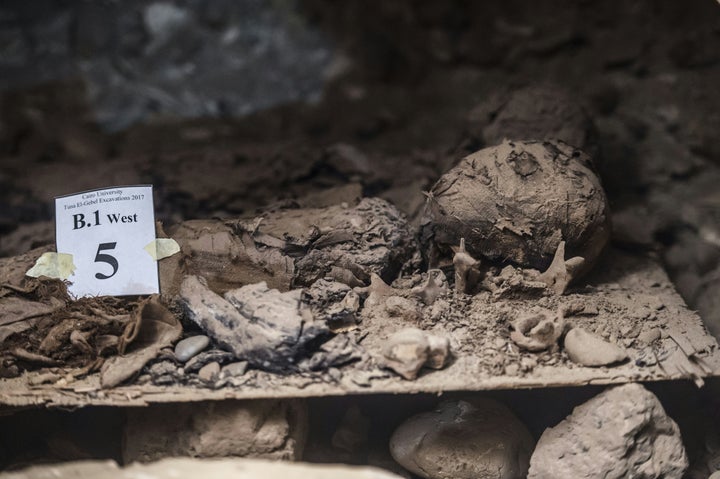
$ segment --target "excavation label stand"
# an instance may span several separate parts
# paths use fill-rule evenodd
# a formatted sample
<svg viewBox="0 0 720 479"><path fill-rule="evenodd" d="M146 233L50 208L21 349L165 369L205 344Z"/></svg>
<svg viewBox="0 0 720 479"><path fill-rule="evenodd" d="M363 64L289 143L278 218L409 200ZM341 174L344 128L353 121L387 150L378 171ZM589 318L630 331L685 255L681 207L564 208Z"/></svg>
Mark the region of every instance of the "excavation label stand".
<svg viewBox="0 0 720 479"><path fill-rule="evenodd" d="M135 185L93 190L55 198L57 252L70 254L75 268L73 274L66 278L72 283L68 290L76 297L90 296L155 294L159 292L157 261L143 248L155 239L155 224L152 185Z"/></svg>

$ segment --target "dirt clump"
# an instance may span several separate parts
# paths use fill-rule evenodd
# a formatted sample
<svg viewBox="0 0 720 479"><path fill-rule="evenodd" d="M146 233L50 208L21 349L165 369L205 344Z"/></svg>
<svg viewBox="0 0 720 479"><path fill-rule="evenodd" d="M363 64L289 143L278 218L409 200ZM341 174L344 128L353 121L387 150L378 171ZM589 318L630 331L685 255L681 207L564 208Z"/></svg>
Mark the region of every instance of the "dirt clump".
<svg viewBox="0 0 720 479"><path fill-rule="evenodd" d="M555 85L534 85L513 91L497 93L473 109L468 116L468 128L470 135L474 138L482 140L485 145L490 146L500 144L506 139L522 138L534 140L560 140L568 144L586 151L594 152L596 135L592 120L580 102L567 90Z"/></svg>
<svg viewBox="0 0 720 479"><path fill-rule="evenodd" d="M511 263L521 266L544 270L549 267L560 244L564 240L567 254L584 258L587 264L592 264L609 239L610 229L608 203L599 179L592 168L590 158L583 152L559 141L506 141L499 145L481 150L465 158L455 167L442 176L429 192L421 225L421 243L428 248L432 265L434 248L439 254L460 244L464 237L466 251L474 258Z"/></svg>
<svg viewBox="0 0 720 479"><path fill-rule="evenodd" d="M378 198L364 198L354 205L341 204L323 208L283 208L266 212L252 218L237 220L195 220L168 227L166 232L181 245L182 261L178 267L168 271L162 280L168 295L176 295L184 274L194 274L203 276L212 290L220 293L245 285L265 281L269 287L285 291L294 288L309 286L317 280L329 277L353 287L368 284L371 274L376 274L388 281L394 279L404 263L411 258L416 248L413 233L403 214L387 202Z"/></svg>

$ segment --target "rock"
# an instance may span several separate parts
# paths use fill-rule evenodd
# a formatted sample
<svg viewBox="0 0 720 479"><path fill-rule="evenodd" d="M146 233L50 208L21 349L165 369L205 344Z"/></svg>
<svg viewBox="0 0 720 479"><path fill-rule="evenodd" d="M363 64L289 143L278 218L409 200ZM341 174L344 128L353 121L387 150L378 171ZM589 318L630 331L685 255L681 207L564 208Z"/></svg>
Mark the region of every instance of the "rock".
<svg viewBox="0 0 720 479"><path fill-rule="evenodd" d="M513 322L513 330L509 336L518 346L529 351L536 352L557 347L557 341L564 331L565 327L565 322L562 316L549 310L539 308L535 311L522 317Z"/></svg>
<svg viewBox="0 0 720 479"><path fill-rule="evenodd" d="M435 369L441 369L445 367L450 357L450 346L449 341L447 338L434 335L426 335L427 340L429 347L428 354L428 358L426 362L426 366Z"/></svg>
<svg viewBox="0 0 720 479"><path fill-rule="evenodd" d="M616 345L609 343L597 335L588 332L581 328L575 327L566 334L564 342L564 348L569 358L574 362L581 365L594 367L610 365L626 360L628 357L626 350Z"/></svg>
<svg viewBox="0 0 720 479"><path fill-rule="evenodd" d="M184 365L184 371L188 373L196 373L205 366L213 362L216 362L222 365L232 362L236 359L234 353L217 349L210 349L212 350L203 351L192 358Z"/></svg>
<svg viewBox="0 0 720 479"><path fill-rule="evenodd" d="M565 258L565 242L561 241L559 244L552 262L548 269L538 276L537 280L543 283L557 295L563 295L570 284L584 267L585 260L581 257Z"/></svg>
<svg viewBox="0 0 720 479"><path fill-rule="evenodd" d="M181 362L186 362L206 348L210 344L210 339L204 335L198 335L189 337L182 340L177 343L174 350L176 358Z"/></svg>
<svg viewBox="0 0 720 479"><path fill-rule="evenodd" d="M357 342L357 338L351 337L349 333L341 333L324 343L308 358L302 360L298 363L298 367L302 370L307 371L312 371L327 370L334 367L340 367L353 362L360 361L368 357L363 347Z"/></svg>
<svg viewBox="0 0 720 479"><path fill-rule="evenodd" d="M657 398L640 384L628 384L608 389L575 409L572 414L556 426L548 429L543 433L532 456L528 479L574 479L580 477L590 479L642 478L647 479L680 479L689 465L678 426L666 414Z"/></svg>
<svg viewBox="0 0 720 479"><path fill-rule="evenodd" d="M407 322L417 322L422 316L421 307L415 300L396 295L391 295L385 301L385 310L390 317L398 317Z"/></svg>
<svg viewBox="0 0 720 479"><path fill-rule="evenodd" d="M391 454L398 463L413 473L427 479L515 479L525 477L534 442L526 427L503 404L491 399L482 398L469 401L449 401L443 403L434 411L412 417L404 422L393 434L390 441Z"/></svg>
<svg viewBox="0 0 720 479"><path fill-rule="evenodd" d="M332 437L331 442L334 447L353 453L358 451L367 444L370 430L370 421L361 411L357 404L349 407L341 420L339 425Z"/></svg>
<svg viewBox="0 0 720 479"><path fill-rule="evenodd" d="M126 413L127 421L124 429L122 456L124 463L153 461L170 456L221 457L231 456L297 460L301 457L307 431L307 410L304 402L280 400L244 401L227 400L198 403L159 404L141 408L129 408Z"/></svg>
<svg viewBox="0 0 720 479"><path fill-rule="evenodd" d="M455 290L460 293L468 294L472 294L475 287L480 278L479 269L481 262L472 257L466 250L464 238L460 238L459 246L453 257L453 263L455 274Z"/></svg>
<svg viewBox="0 0 720 479"><path fill-rule="evenodd" d="M459 164L443 175L429 193L421 223L420 239L425 251L447 253L464 239L467 253L473 258L512 263L520 266L544 270L550 266L560 242L565 240L568 257L584 257L587 268L593 263L609 239L610 230L608 202L599 179L593 170L590 156L560 141L506 141L499 145L478 151L461 160Z"/></svg>
<svg viewBox="0 0 720 479"><path fill-rule="evenodd" d="M223 298L211 291L202 279L190 275L183 281L180 291L180 303L185 309L190 320L196 323L216 342L242 360L262 369L276 371L285 371L295 368L296 359L306 352L306 348L316 339L330 332L323 322L315 321L310 310L301 300L302 290L295 290L283 293L267 287L266 283L262 282L226 292Z"/></svg>
<svg viewBox="0 0 720 479"><path fill-rule="evenodd" d="M197 374L198 374L199 379L205 382L211 382L215 380L218 376L220 372L221 368L219 362L211 362L200 369Z"/></svg>
<svg viewBox="0 0 720 479"><path fill-rule="evenodd" d="M406 328L395 333L389 337L384 346L382 352L385 366L393 370L407 380L414 380L427 361L429 356L429 344L424 332L415 328Z"/></svg>
<svg viewBox="0 0 720 479"><path fill-rule="evenodd" d="M334 332L340 332L350 330L357 326L358 320L356 315L360 308L360 296L346 284L336 281L331 281L322 278L303 291L303 301L309 305L313 314L317 320L324 321L330 330Z"/></svg>
<svg viewBox="0 0 720 479"><path fill-rule="evenodd" d="M166 458L150 464L141 464L137 463L121 468L114 462L109 460L90 460L33 466L19 471L0 473L0 479L32 479L43 478L70 479L86 478L101 479L128 479L132 478L159 479L195 479L199 477L245 479L279 479L300 478L323 479L402 479L401 477L384 470L372 467L299 463L253 459L228 458L214 459L182 458Z"/></svg>

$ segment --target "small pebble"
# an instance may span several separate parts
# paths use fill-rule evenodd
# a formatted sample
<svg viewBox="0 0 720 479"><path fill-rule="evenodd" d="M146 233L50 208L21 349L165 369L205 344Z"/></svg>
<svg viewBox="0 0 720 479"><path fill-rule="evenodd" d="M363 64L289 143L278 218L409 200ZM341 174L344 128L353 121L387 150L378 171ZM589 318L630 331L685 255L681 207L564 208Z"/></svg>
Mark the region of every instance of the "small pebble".
<svg viewBox="0 0 720 479"><path fill-rule="evenodd" d="M175 347L174 352L177 359L182 362L186 362L201 352L209 345L210 341L208 337L203 335L197 335L181 340Z"/></svg>
<svg viewBox="0 0 720 479"><path fill-rule="evenodd" d="M248 363L245 361L241 361L228 364L222 368L221 377L225 378L230 377L238 377L244 375L248 368Z"/></svg>
<svg viewBox="0 0 720 479"><path fill-rule="evenodd" d="M211 382L217 377L220 372L220 364L217 362L212 362L202 367L198 372L198 377L202 380L206 382Z"/></svg>

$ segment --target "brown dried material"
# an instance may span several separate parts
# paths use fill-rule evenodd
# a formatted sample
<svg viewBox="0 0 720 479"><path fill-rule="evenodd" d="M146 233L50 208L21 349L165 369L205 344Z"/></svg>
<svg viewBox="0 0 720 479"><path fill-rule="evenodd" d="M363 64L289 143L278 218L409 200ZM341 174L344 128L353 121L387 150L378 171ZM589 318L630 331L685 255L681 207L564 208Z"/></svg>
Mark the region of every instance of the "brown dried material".
<svg viewBox="0 0 720 479"><path fill-rule="evenodd" d="M582 328L574 327L567 334L564 341L564 347L566 352L571 360L576 363L585 366L596 367L612 365L626 360L628 357L627 351L619 346L608 342L596 335L588 332Z"/></svg>
<svg viewBox="0 0 720 479"><path fill-rule="evenodd" d="M481 262L472 257L466 250L465 242L465 238L461 238L459 246L453 257L453 264L455 271L455 290L458 292L468 294L472 293L479 279L479 269Z"/></svg>
<svg viewBox="0 0 720 479"><path fill-rule="evenodd" d="M448 292L448 288L447 279L444 273L439 269L431 269L427 271L427 278L425 283L421 286L416 287L411 290L411 293L416 296L426 305L431 305L440 297L444 295Z"/></svg>
<svg viewBox="0 0 720 479"><path fill-rule="evenodd" d="M152 296L139 304L121 339L119 348L121 355L110 358L103 366L101 373L101 383L104 388L114 387L135 375L139 371L165 347L169 346L182 335L182 327L176 317L162 305L157 296Z"/></svg>
<svg viewBox="0 0 720 479"><path fill-rule="evenodd" d="M382 362L384 366L392 370L407 380L412 380L416 379L421 369L425 366L435 369L441 369L445 366L450 355L449 341L445 338L436 336L416 328L406 328L392 334L385 342L382 349Z"/></svg>
<svg viewBox="0 0 720 479"><path fill-rule="evenodd" d="M665 412L657 397L639 384L627 384L608 389L578 407L563 421L543 433L531 458L528 479L613 478L680 479L689 465L678 426Z"/></svg>
<svg viewBox="0 0 720 479"><path fill-rule="evenodd" d="M124 432L122 456L125 462L146 462L169 456L220 457L234 456L292 460L301 458L307 430L307 412L305 402L270 400L265 401L214 401L199 403L156 405L146 408L134 408L128 411Z"/></svg>
<svg viewBox="0 0 720 479"><path fill-rule="evenodd" d="M26 362L43 366L58 366L60 362L46 356L30 352L22 348L16 348L10 351L9 351L11 355L20 360Z"/></svg>
<svg viewBox="0 0 720 479"><path fill-rule="evenodd" d="M168 294L175 295L184 275L202 275L213 291L221 293L244 285L265 281L269 287L284 291L295 287L308 286L320 279L328 277L353 287L367 284L372 274L376 274L389 281L393 279L405 261L410 258L415 250L415 243L412 231L403 215L386 201L376 198L364 198L355 205L336 205L324 208L286 209L271 211L253 219L232 221L204 220L187 221L176 227L168 229L169 235L181 245L184 266L167 272L161 279Z"/></svg>
<svg viewBox="0 0 720 479"><path fill-rule="evenodd" d="M567 250L571 256L581 256L591 265L608 241L610 231L608 203L599 180L590 165L590 159L585 153L559 141L506 141L499 145L481 150L461 160L459 164L441 177L428 194L421 227L421 241L427 248L434 247L445 252L465 238L467 252L473 257L513 263L521 266L544 270L550 265L560 242L565 240Z"/></svg>
<svg viewBox="0 0 720 479"><path fill-rule="evenodd" d="M0 299L0 313L5 309L5 313L0 321L0 352L9 352L18 348L28 354L12 355L19 360L19 365L27 369L38 369L49 364L93 369L101 354L117 353L117 341L107 341L109 337L118 337L129 317L124 314L129 306L128 301L114 298L87 298L71 301L68 295L66 283L45 278L35 279L27 278L18 284L3 283Z"/></svg>
<svg viewBox="0 0 720 479"><path fill-rule="evenodd" d="M552 262L548 269L538 276L537 280L544 283L558 295L563 295L569 285L581 270L585 262L584 258L580 257L575 257L565 260L565 241L561 241L558 246Z"/></svg>
<svg viewBox="0 0 720 479"><path fill-rule="evenodd" d="M390 448L393 458L406 469L422 478L431 479L511 479L525 477L534 443L532 437L524 424L503 404L488 398L476 398L471 400L449 401L441 403L436 410L411 417L398 427L390 439Z"/></svg>

